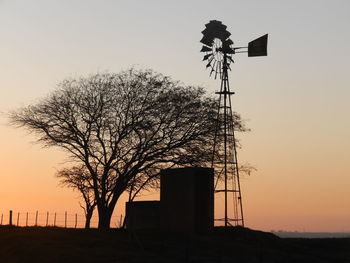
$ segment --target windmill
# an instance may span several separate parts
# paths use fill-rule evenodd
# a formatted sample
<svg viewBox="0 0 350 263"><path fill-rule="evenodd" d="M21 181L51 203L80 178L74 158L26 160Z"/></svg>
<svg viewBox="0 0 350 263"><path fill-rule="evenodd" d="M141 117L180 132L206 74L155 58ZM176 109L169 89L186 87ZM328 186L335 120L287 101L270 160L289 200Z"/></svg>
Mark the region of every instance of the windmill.
<svg viewBox="0 0 350 263"><path fill-rule="evenodd" d="M231 70L230 64L234 62L232 56L237 53L248 53L248 57L263 56L267 56L267 46L268 34L264 35L250 42L247 47L233 47L233 41L229 38L231 34L226 29L228 28L220 21L212 20L204 26L206 27L202 32L203 36L200 42L203 44L201 52L205 52L203 59L207 63L205 68L210 68L210 76L214 75L215 80L218 76L221 80L220 92L216 92L219 96L218 110L213 149L212 166L216 168L217 175L214 187L216 193L224 193L224 217L215 220L224 222L225 227L230 226L244 225L244 221L242 197L238 163L237 156L237 147L235 137L235 120L232 109L231 95L236 94L230 90L228 74L228 70ZM232 197L232 204L229 211L228 200L229 196Z"/></svg>

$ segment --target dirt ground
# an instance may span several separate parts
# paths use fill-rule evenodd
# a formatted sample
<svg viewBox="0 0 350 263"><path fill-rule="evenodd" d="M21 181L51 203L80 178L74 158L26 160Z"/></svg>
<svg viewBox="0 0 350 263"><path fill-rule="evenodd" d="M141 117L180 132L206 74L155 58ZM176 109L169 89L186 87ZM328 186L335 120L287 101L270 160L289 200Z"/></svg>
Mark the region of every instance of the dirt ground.
<svg viewBox="0 0 350 263"><path fill-rule="evenodd" d="M1 226L0 231L0 262L22 263L29 262L49 263L90 262L165 262L187 262L211 262L215 263L236 262L247 262L252 263L257 262L291 262L295 263L304 262L350 262L350 238L324 239L312 239L280 238L272 234L238 227L227 230L221 228L217 228L208 233L200 235L183 235L172 233L158 233L154 231L149 231L130 233L125 230L113 229L106 231L75 229L32 227L15 227Z"/></svg>

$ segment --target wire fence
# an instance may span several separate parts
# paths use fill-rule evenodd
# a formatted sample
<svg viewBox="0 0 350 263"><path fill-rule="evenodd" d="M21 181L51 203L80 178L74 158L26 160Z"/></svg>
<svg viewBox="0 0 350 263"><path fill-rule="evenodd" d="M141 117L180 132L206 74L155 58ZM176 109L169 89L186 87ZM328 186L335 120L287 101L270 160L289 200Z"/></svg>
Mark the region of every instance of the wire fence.
<svg viewBox="0 0 350 263"><path fill-rule="evenodd" d="M65 213L59 213L47 211L45 212L39 211L31 212L27 212L15 211L11 210L7 212L1 212L0 217L0 225L25 226L23 227L30 226L53 227L78 228L85 228L86 219L84 214L63 212ZM112 216L111 221L111 228L122 228L124 218L122 214L118 215ZM90 223L90 228L97 228L98 224L98 216L96 211L92 217Z"/></svg>

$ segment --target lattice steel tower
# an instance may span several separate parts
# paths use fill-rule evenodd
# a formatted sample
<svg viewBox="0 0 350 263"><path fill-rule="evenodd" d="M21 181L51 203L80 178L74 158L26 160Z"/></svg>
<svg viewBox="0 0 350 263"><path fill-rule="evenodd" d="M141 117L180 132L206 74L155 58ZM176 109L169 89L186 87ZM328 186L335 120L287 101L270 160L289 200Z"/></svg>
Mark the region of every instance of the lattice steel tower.
<svg viewBox="0 0 350 263"><path fill-rule="evenodd" d="M229 38L231 34L225 29L228 28L219 21L211 20L202 32L203 36L200 42L204 44L201 51L206 53L202 61L208 61L206 67L211 69L210 76L214 73L215 79L219 76L221 80L221 84L220 91L215 93L219 95L218 111L215 132L213 148L212 167L214 167L216 172L215 193L224 193L224 217L216 219L218 221L223 221L225 226L235 226L239 225L244 226L244 219L240 179L235 134L235 117L232 109L231 96L235 93L230 90L228 74L228 69L230 69L230 63L233 63L232 55L236 53L248 53L248 56L267 56L267 34L249 43L247 47L233 47L233 41ZM232 198L232 204L228 201Z"/></svg>

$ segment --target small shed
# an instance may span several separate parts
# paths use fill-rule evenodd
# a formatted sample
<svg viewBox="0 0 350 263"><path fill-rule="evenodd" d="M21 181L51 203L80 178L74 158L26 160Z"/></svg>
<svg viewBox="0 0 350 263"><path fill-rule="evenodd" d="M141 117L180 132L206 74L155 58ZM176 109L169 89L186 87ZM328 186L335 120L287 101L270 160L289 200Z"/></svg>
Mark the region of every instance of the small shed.
<svg viewBox="0 0 350 263"><path fill-rule="evenodd" d="M126 202L126 228L134 230L149 229L160 229L160 201L134 201L132 202Z"/></svg>

